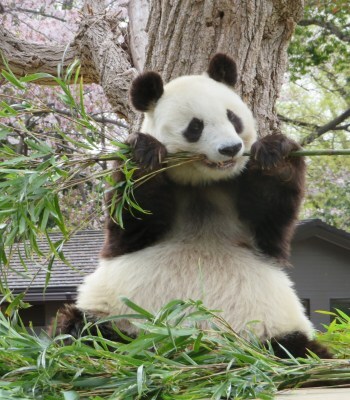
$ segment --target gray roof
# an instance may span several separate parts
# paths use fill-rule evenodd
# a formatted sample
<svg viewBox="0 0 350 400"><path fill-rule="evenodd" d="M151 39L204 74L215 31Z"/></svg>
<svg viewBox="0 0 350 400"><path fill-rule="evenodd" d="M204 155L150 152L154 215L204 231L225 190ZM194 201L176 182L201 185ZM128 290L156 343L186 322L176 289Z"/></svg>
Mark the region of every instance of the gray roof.
<svg viewBox="0 0 350 400"><path fill-rule="evenodd" d="M308 219L300 222L297 227L293 240L295 241L304 240L313 237L332 243L337 246L350 250L350 233L340 229L334 227L326 223L319 219Z"/></svg>
<svg viewBox="0 0 350 400"><path fill-rule="evenodd" d="M62 260L56 257L53 263L49 283L47 290L47 297L53 292L71 291L75 292L77 285L81 283L84 276L89 273L95 270L98 262L98 257L103 244L104 235L102 231L92 231L87 230L78 232L63 246L63 252L65 257L72 266L66 265ZM18 253L13 254L10 260L10 267L6 271L2 270L1 280L7 280L7 286L15 292L20 292L28 288L30 293L41 292L44 287L48 271L46 257L40 258L34 254L32 259L25 258L24 251L24 245L19 245L19 252L24 260L27 267L27 271L24 270ZM49 246L45 238L38 240L39 247L45 255L49 252ZM62 239L62 234L54 233L49 235L52 242Z"/></svg>

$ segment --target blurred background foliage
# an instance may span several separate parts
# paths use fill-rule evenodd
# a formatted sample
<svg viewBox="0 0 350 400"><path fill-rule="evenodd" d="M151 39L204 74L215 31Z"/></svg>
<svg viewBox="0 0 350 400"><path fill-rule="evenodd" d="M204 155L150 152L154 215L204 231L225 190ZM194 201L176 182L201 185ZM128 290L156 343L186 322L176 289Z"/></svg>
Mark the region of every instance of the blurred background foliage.
<svg viewBox="0 0 350 400"><path fill-rule="evenodd" d="M350 148L350 3L346 0L308 0L306 4L304 16L299 22L289 48L289 68L277 107L284 132L294 137L308 149L314 148L321 149L327 148L334 149ZM319 218L336 227L350 231L350 157L345 157L308 157L307 192L301 218Z"/></svg>

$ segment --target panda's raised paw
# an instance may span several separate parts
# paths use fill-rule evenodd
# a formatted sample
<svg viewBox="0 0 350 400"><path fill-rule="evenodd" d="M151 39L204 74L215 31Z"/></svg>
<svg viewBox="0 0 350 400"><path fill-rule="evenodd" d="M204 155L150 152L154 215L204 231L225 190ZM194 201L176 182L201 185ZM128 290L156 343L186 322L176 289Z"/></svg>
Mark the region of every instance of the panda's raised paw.
<svg viewBox="0 0 350 400"><path fill-rule="evenodd" d="M126 143L130 145L132 152L132 156L133 160L137 163L139 167L147 171L151 171L160 168L167 154L167 151L164 145L156 139L150 135L142 133L133 133L127 138Z"/></svg>
<svg viewBox="0 0 350 400"><path fill-rule="evenodd" d="M260 168L265 169L269 169L277 167L284 163L290 153L297 150L301 148L299 144L292 140L282 134L271 134L273 135L268 135L262 138L253 144L251 148L251 158L254 163L258 164Z"/></svg>

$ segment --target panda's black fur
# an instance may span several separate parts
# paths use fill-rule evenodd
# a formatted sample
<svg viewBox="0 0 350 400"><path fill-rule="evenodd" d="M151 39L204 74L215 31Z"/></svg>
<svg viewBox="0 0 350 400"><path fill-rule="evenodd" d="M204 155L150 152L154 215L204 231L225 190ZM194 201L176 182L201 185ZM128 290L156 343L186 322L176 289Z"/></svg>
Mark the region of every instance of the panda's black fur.
<svg viewBox="0 0 350 400"><path fill-rule="evenodd" d="M300 148L295 142L278 133L256 140L253 118L247 108L231 88L237 81L236 63L226 55L217 54L211 61L206 75L180 78L165 86L157 72L146 72L134 80L130 93L132 103L137 110L147 113L143 128L151 131L131 134L127 141L132 148L133 156L139 167L136 175L141 176L162 167L166 154L177 151L203 152L207 157L205 163L196 166L178 167L157 174L135 190L135 198L142 208L151 212L144 214L126 209L123 213L124 230L112 218L107 216L105 241L101 254L101 266L80 287L76 306L66 306L58 312L57 331L78 336L86 322L125 311L117 296L125 295L144 307L155 308L173 297L201 295L196 282L196 261L207 276L206 295L213 304L206 304L212 308L222 308L224 317L243 335L246 325L253 319L263 320L257 328L257 334L263 340L270 340L277 356L286 357L285 349L295 356L306 356L309 350L323 358L330 358L329 351L313 340L312 326L303 313L301 305L283 268L288 265L289 247L304 189L305 162L301 157L288 157L289 152ZM196 88L206 96L197 108L190 101L192 94L195 99ZM121 340L107 323L102 329L105 336L114 340ZM127 322L121 329L132 335L138 334ZM115 181L123 180L122 172L115 170ZM252 151L248 162L243 153L244 149ZM207 93L201 85L214 87ZM199 108L210 106L202 115ZM190 103L181 104L181 95ZM181 125L178 135L173 129ZM217 130L210 132L209 123Z"/></svg>

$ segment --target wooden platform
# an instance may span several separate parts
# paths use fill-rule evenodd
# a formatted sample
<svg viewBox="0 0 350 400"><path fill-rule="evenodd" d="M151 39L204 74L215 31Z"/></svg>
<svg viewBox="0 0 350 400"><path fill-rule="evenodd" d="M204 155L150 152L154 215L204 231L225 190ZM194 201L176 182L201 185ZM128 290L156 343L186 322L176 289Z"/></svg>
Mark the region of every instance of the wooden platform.
<svg viewBox="0 0 350 400"><path fill-rule="evenodd" d="M276 396L276 400L350 400L350 388L339 388L341 389L333 388L326 388L324 389L303 389L289 390L279 394Z"/></svg>

